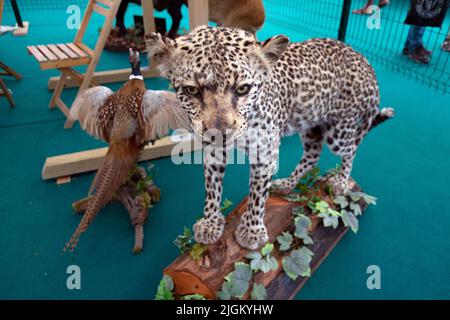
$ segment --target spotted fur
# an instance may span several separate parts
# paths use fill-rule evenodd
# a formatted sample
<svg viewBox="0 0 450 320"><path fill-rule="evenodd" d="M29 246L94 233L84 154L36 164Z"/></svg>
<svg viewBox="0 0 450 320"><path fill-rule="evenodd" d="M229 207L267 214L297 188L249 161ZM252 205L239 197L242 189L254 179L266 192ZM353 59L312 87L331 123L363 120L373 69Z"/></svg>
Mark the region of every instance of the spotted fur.
<svg viewBox="0 0 450 320"><path fill-rule="evenodd" d="M373 70L364 57L345 44L331 39L315 39L299 43L290 43L285 36L277 36L258 44L251 34L238 29L201 27L173 41L156 34L146 35L148 51L158 62L162 75L170 80L184 109L188 113L193 131L207 140L204 131L213 128L226 135L227 139L245 141L243 148L249 153L258 149L257 161L251 162L249 205L236 231L236 238L241 246L255 250L269 239L263 221L265 204L271 184L282 192L290 192L299 179L318 162L324 142L342 159L341 171L331 181L337 193L347 193L349 176L357 147L365 135L372 127L393 116L392 108L379 110L379 93L377 81ZM221 237L225 223L220 208L225 163L209 163L205 157L205 176L206 198L203 218L194 225L196 241L203 243L213 243ZM299 133L303 144L303 154L298 165L289 177L271 182L278 156L280 136ZM269 134L253 137L249 134L252 130Z"/></svg>

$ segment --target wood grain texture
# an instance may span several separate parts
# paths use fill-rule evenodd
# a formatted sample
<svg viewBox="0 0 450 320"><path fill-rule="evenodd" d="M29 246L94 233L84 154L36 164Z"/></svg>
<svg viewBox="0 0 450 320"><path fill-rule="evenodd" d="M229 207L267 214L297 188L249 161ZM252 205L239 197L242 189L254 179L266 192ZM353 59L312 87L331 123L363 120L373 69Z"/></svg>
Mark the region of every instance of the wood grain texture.
<svg viewBox="0 0 450 320"><path fill-rule="evenodd" d="M48 157L45 162L42 172L42 179L46 180L66 176L97 170L100 166L107 152L107 147L56 156ZM142 161L154 159L162 157L170 156L173 148L176 145L185 152L190 152L195 151L201 148L198 144L194 144L191 140L181 142L174 142L171 137L165 137L158 140L152 145L147 145L142 151L139 161Z"/></svg>
<svg viewBox="0 0 450 320"><path fill-rule="evenodd" d="M181 255L164 270L164 274L171 276L174 282L174 293L179 296L196 293L204 295L207 299L216 299L216 293L220 290L226 275L233 271L235 262L243 260L250 250L241 248L235 240L234 233L239 222L241 215L247 210L247 197L239 204L227 218L224 233L217 243L207 246L207 252L197 261L193 260L189 254ZM283 270L281 261L286 253L275 250L272 255L278 260L279 269L265 273L257 273L254 277L254 282L262 284L267 288L268 299L293 299L310 277L299 277L294 281L288 277ZM315 243L307 247L315 253L310 264L312 274L333 249L348 229L341 224L337 229L325 228L317 216L310 216L311 222L311 237ZM276 237L285 231L293 232L295 227L293 222L292 209L299 204L287 201L279 197L271 195L266 203L266 213L264 218L270 242L276 242ZM353 191L360 191L359 187L352 180L351 187ZM361 210L365 209L367 205L361 203ZM249 299L248 293L243 299Z"/></svg>

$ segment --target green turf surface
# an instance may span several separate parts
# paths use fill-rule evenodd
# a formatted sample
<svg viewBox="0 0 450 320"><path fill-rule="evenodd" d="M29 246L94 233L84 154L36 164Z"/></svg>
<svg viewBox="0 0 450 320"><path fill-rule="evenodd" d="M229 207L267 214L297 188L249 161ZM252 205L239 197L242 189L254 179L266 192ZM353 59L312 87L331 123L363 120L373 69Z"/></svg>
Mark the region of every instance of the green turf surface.
<svg viewBox="0 0 450 320"><path fill-rule="evenodd" d="M172 241L187 226L191 226L202 211L204 192L201 165L173 165L169 158L152 161L156 168L156 184L162 189L162 200L151 209L145 229L144 252L139 255L132 255L133 231L126 213L119 205L109 206L99 215L81 239L75 253L62 255L61 250L81 219L72 213L71 203L85 195L93 174L75 176L70 184L58 186L52 181L41 181L41 171L45 157L98 147L103 144L82 132L77 124L72 130L63 130L63 115L57 110L47 110L51 94L46 88L47 78L55 72L41 72L33 58L27 55L25 47L30 44L70 41L75 33L64 27L65 12L26 11L23 18L32 22L29 35L22 38L6 36L0 38L0 59L23 74L23 81L5 80L14 93L17 107L10 110L5 99L0 99L0 299L152 299L164 268L179 254ZM365 191L379 198L377 206L369 208L361 218L359 234L347 234L296 297L300 299L427 299L450 298L450 234L449 186L450 156L450 98L397 75L376 65L376 72L381 86L382 106L395 106L397 117L370 133L360 147L354 164L353 177ZM224 196L237 203L248 193L248 167L244 165L227 166ZM299 138L290 136L282 142L279 177L287 176L295 166L301 154ZM128 66L126 54L104 52L99 69L119 68ZM66 286L66 267L73 264L80 265L82 276L82 289L70 291ZM369 291L366 286L368 265L380 265L382 290ZM337 159L326 149L319 164L324 169L334 167ZM279 26L267 23L259 35L261 39L282 31ZM167 81L154 79L146 81L148 88L167 88ZM88 43L94 43L97 29L94 25L88 33ZM290 32L291 39L302 40L308 36ZM63 96L69 101L76 92L69 89ZM5 16L6 22L12 18Z"/></svg>

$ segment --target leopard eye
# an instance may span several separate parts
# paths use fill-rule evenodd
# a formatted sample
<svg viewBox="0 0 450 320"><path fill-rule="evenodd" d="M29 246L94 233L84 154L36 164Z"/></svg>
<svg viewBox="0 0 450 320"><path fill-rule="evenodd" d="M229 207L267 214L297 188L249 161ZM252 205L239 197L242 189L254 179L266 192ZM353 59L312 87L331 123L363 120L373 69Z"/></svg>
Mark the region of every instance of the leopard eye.
<svg viewBox="0 0 450 320"><path fill-rule="evenodd" d="M237 95L242 96L247 94L250 90L251 86L247 84L246 84L244 85L243 85L237 88L235 92L236 92Z"/></svg>
<svg viewBox="0 0 450 320"><path fill-rule="evenodd" d="M185 86L184 88L183 86L183 91L188 95L193 96L197 96L201 93L200 92L199 88L192 86Z"/></svg>

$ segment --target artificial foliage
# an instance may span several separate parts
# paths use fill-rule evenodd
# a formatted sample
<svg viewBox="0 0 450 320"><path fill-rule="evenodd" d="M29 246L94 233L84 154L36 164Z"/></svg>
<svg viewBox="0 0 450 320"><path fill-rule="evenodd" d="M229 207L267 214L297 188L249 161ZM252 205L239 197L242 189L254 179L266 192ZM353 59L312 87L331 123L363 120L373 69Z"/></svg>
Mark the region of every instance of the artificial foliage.
<svg viewBox="0 0 450 320"><path fill-rule="evenodd" d="M297 204L292 210L292 227L278 235L274 243L268 243L259 250L250 251L242 260L234 262L234 269L225 277L221 288L216 294L217 298L222 300L237 299L244 299L263 300L267 298L267 291L263 284L259 283L259 274L269 273L281 269L288 277L294 281L301 277L310 277L312 270L310 264L315 254L311 249L314 244L314 240L311 236L311 232L318 223L322 223L324 227L336 229L341 223L356 233L358 229L358 216L362 214L361 206L363 202L367 204L376 204L376 198L361 192L350 191L345 195L335 195L331 186L327 183L328 178L338 173L339 168L329 170L327 176L321 177L319 168L315 168L306 174L299 182L291 194L281 196L286 200ZM207 246L195 243L191 229L185 228L183 234L178 236L175 243L182 253L188 253L192 259L197 260L208 250ZM225 213L231 207L232 203L225 199L221 211ZM205 297L193 295L178 298L182 299L199 299ZM170 298L170 295L162 291L161 296ZM170 282L163 286L161 290L170 287Z"/></svg>

